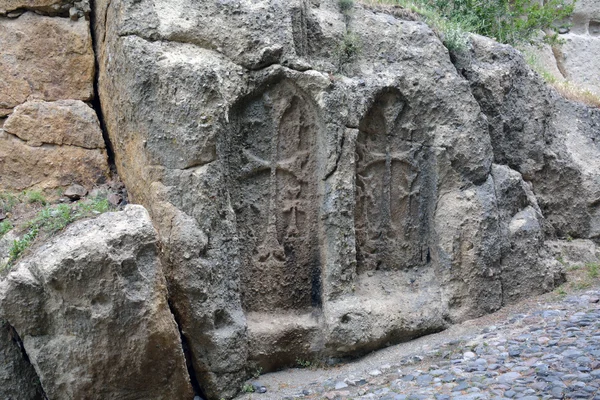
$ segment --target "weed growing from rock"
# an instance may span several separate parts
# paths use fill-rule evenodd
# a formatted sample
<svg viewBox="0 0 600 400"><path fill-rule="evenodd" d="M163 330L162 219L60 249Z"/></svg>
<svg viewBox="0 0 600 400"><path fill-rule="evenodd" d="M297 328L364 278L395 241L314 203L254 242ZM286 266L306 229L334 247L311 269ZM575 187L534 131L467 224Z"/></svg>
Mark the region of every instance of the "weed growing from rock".
<svg viewBox="0 0 600 400"><path fill-rule="evenodd" d="M4 222L0 222L0 238L1 238L14 227L12 225L10 222L11 221L2 221Z"/></svg>
<svg viewBox="0 0 600 400"><path fill-rule="evenodd" d="M4 265L0 267L0 271L15 264L18 259L35 243L37 238L46 239L65 229L71 223L77 220L96 216L105 212L116 210L105 197L97 197L70 204L58 204L45 206L31 219L16 227L9 221L5 221L0 224L0 237L10 230L14 228L18 231L24 232L21 237L13 241L12 245L8 251L8 262ZM28 203L30 198L28 194L23 197ZM36 195L34 203L39 203L39 199Z"/></svg>
<svg viewBox="0 0 600 400"><path fill-rule="evenodd" d="M350 11L354 6L354 0L338 0L338 5L341 12L345 14L349 13Z"/></svg>
<svg viewBox="0 0 600 400"><path fill-rule="evenodd" d="M574 7L574 3L567 0L547 0L542 4L528 0L362 0L367 3L394 4L408 9L421 16L423 20L435 30L450 51L460 51L466 49L468 42L468 33L475 33L493 38L502 43L516 45L534 41L540 30L551 29L556 21L564 20L572 14ZM556 41L557 35L548 35L548 41Z"/></svg>

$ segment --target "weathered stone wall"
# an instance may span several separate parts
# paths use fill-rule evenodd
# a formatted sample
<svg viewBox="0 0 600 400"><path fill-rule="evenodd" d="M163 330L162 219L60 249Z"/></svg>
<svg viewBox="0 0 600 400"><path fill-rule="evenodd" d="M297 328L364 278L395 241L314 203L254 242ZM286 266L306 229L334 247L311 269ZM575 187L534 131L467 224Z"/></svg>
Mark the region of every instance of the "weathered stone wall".
<svg viewBox="0 0 600 400"><path fill-rule="evenodd" d="M523 297L552 289L562 278L561 266L554 258L558 239L600 240L600 112L559 98L528 68L519 51L474 35L468 53L451 56L431 29L395 8L371 8L358 4L343 15L336 0L226 0L203 2L188 0L96 0L91 17L98 71L97 94L117 169L133 200L146 206L157 233L140 207L80 223L18 264L0 283L0 316L21 339L0 341L0 354L26 373L10 389L53 398L191 398L194 390L213 399L235 396L249 373L259 367L267 371L295 364L297 359L353 357L387 345L446 328L450 324L496 310ZM95 110L88 105L94 98L94 52L85 2L0 0L0 57L0 138L0 189L55 188L76 182L91 185L107 176L106 147ZM19 341L31 364L18 357ZM1 380L16 372L0 370ZM25 316L20 311L24 306L35 310Z"/></svg>
<svg viewBox="0 0 600 400"><path fill-rule="evenodd" d="M489 312L524 296L549 290L561 279L560 266L543 245L547 238L570 234L588 238L597 237L596 172L585 166L578 147L587 142L588 155L597 154L597 112L557 99L527 67L518 52L474 38L471 60L454 63L436 35L424 24L395 17L392 9L384 12L356 6L348 16L339 12L336 1L227 1L197 4L186 0L148 4L126 0L95 2L100 98L118 169L134 199L148 207L162 239L172 305L188 341L197 378L209 396L231 395L254 364L269 370L291 364L299 357L355 355L391 343L445 328L450 323ZM342 58L343 42L358 37L360 51ZM566 121L576 115L582 123L566 126Z"/></svg>
<svg viewBox="0 0 600 400"><path fill-rule="evenodd" d="M600 2L593 0L578 0L575 4L575 11L569 21L571 25L569 32L559 36L566 42L556 51L557 61L566 79L600 96L600 64L597 59L600 52Z"/></svg>
<svg viewBox="0 0 600 400"><path fill-rule="evenodd" d="M3 0L0 4L0 74L2 78L0 85L0 186L2 190L18 191L31 188L42 189L52 189L78 183L89 187L106 179L108 171L106 150L96 113L88 104L94 97L95 62L89 21L76 15L69 20L69 8L73 5L63 1Z"/></svg>

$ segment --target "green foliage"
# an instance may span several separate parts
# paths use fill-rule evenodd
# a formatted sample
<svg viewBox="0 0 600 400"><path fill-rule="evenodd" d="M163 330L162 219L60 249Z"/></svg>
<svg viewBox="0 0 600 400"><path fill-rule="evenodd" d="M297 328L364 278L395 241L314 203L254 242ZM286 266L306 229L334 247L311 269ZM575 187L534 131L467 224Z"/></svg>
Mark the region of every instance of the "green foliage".
<svg viewBox="0 0 600 400"><path fill-rule="evenodd" d="M4 222L0 222L0 238L14 227L12 225L9 221L2 221Z"/></svg>
<svg viewBox="0 0 600 400"><path fill-rule="evenodd" d="M302 360L304 359L297 358L296 361L297 366L300 368L307 368L311 366L311 362L307 360Z"/></svg>
<svg viewBox="0 0 600 400"><path fill-rule="evenodd" d="M13 262L30 246L37 236L40 231L35 227L30 229L28 233L24 235L21 239L15 240L14 239L13 244L9 250L9 265Z"/></svg>
<svg viewBox="0 0 600 400"><path fill-rule="evenodd" d="M600 264L596 263L589 263L585 265L588 270L588 274L590 278L594 279L599 277L600 275Z"/></svg>
<svg viewBox="0 0 600 400"><path fill-rule="evenodd" d="M342 13L347 14L354 6L354 0L338 0L338 4L339 8Z"/></svg>
<svg viewBox="0 0 600 400"><path fill-rule="evenodd" d="M338 61L338 69L341 71L346 64L353 62L360 53L362 47L362 43L359 36L356 33L349 32L344 35L336 50L336 54Z"/></svg>
<svg viewBox="0 0 600 400"><path fill-rule="evenodd" d="M245 383L242 388L242 391L246 393L253 393L255 390L253 385L248 383Z"/></svg>
<svg viewBox="0 0 600 400"><path fill-rule="evenodd" d="M27 202L32 204L34 203L38 203L42 205L46 205L47 203L46 199L41 192L37 191L29 191L24 193L27 200Z"/></svg>
<svg viewBox="0 0 600 400"><path fill-rule="evenodd" d="M0 211L9 212L13 209L15 205L19 203L19 197L11 193L5 192L0 192Z"/></svg>
<svg viewBox="0 0 600 400"><path fill-rule="evenodd" d="M525 0L377 0L381 3L398 4L423 16L425 21L437 30L448 49L464 49L466 42L466 33L471 32L494 38L499 42L514 45L521 43L532 42L540 30L551 28L555 22L566 18L572 14L575 3L568 0L546 0L542 6L538 1ZM549 36L549 41L557 41L557 35Z"/></svg>
<svg viewBox="0 0 600 400"><path fill-rule="evenodd" d="M262 373L263 369L263 368L259 366L259 367L256 368L253 373L252 376L254 379L258 379Z"/></svg>
<svg viewBox="0 0 600 400"><path fill-rule="evenodd" d="M24 224L21 228L29 230L22 238L13 242L10 252L8 266L12 265L34 241L41 233L48 237L61 231L71 223L79 219L94 216L112 210L113 208L106 198L98 197L97 198L78 203L71 204L60 204L47 206L40 210L34 218ZM13 226L7 222L6 227L4 223L0 224L0 232L11 230Z"/></svg>

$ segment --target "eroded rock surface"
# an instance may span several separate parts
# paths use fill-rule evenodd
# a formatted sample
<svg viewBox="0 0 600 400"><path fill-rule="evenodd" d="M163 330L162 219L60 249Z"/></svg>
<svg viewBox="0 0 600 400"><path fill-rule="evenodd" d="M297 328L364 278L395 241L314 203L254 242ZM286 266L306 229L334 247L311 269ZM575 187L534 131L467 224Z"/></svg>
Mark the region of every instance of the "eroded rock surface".
<svg viewBox="0 0 600 400"><path fill-rule="evenodd" d="M0 82L0 117L9 114L13 108L29 99L40 99L49 101L62 99L89 100L93 98L94 56L89 22L84 19L75 22L65 18L55 18L38 15L32 12L28 12L15 19L2 18L0 26L0 41L3 45L0 49L0 74L3 78Z"/></svg>
<svg viewBox="0 0 600 400"><path fill-rule="evenodd" d="M166 284L158 254L156 233L144 208L140 206L127 206L123 212L104 214L96 219L77 222L16 266L0 284L0 314L16 331L49 399L103 399L110 398L133 399L149 398L158 399L192 399L193 394L187 371L178 328L168 307Z"/></svg>
<svg viewBox="0 0 600 400"><path fill-rule="evenodd" d="M453 64L446 49L427 25L356 5L347 16L339 12L337 1L292 1L144 2L116 0L95 2L99 94L118 169L133 199L147 205L164 245L163 257L173 307L188 342L196 376L209 397L231 396L255 364L268 370L295 363L297 358L355 355L395 342L445 328L450 323L495 310L526 295L546 291L562 280L561 266L544 244L547 239L572 233L585 239L598 237L598 112L557 98L527 66L517 51L474 36L471 57ZM360 50L349 56L342 46L349 40L359 40Z"/></svg>
<svg viewBox="0 0 600 400"><path fill-rule="evenodd" d="M40 400L44 399L42 390L37 376L25 353L21 348L22 344L17 334L11 326L4 320L0 319L0 395L3 399L20 400Z"/></svg>
<svg viewBox="0 0 600 400"><path fill-rule="evenodd" d="M570 80L600 96L600 64L597 60L600 53L600 3L594 0L580 0L575 3L575 11L571 18L571 27L569 33L560 36L565 42L558 51L559 56L558 61L563 69L566 78Z"/></svg>

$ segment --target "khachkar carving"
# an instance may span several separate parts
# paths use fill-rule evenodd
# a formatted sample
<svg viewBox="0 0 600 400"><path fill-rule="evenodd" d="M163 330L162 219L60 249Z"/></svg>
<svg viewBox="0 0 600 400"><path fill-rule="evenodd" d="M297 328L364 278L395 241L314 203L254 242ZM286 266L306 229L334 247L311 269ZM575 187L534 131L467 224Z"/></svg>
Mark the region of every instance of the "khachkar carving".
<svg viewBox="0 0 600 400"><path fill-rule="evenodd" d="M233 202L235 207L240 243L243 303L245 309L249 311L274 311L282 309L306 309L320 304L320 267L318 229L317 223L319 204L317 192L316 161L316 140L317 136L316 113L304 94L292 84L284 81L269 89L264 93L251 99L234 111L237 128L231 140L229 161L233 172L231 177Z"/></svg>
<svg viewBox="0 0 600 400"><path fill-rule="evenodd" d="M370 109L360 123L356 146L356 187L355 226L357 249L357 273L374 270L390 270L413 266L427 261L428 255L423 253L423 246L421 242L420 219L419 172L417 164L415 145L403 135L401 124L407 107L400 93L388 91L378 95Z"/></svg>

